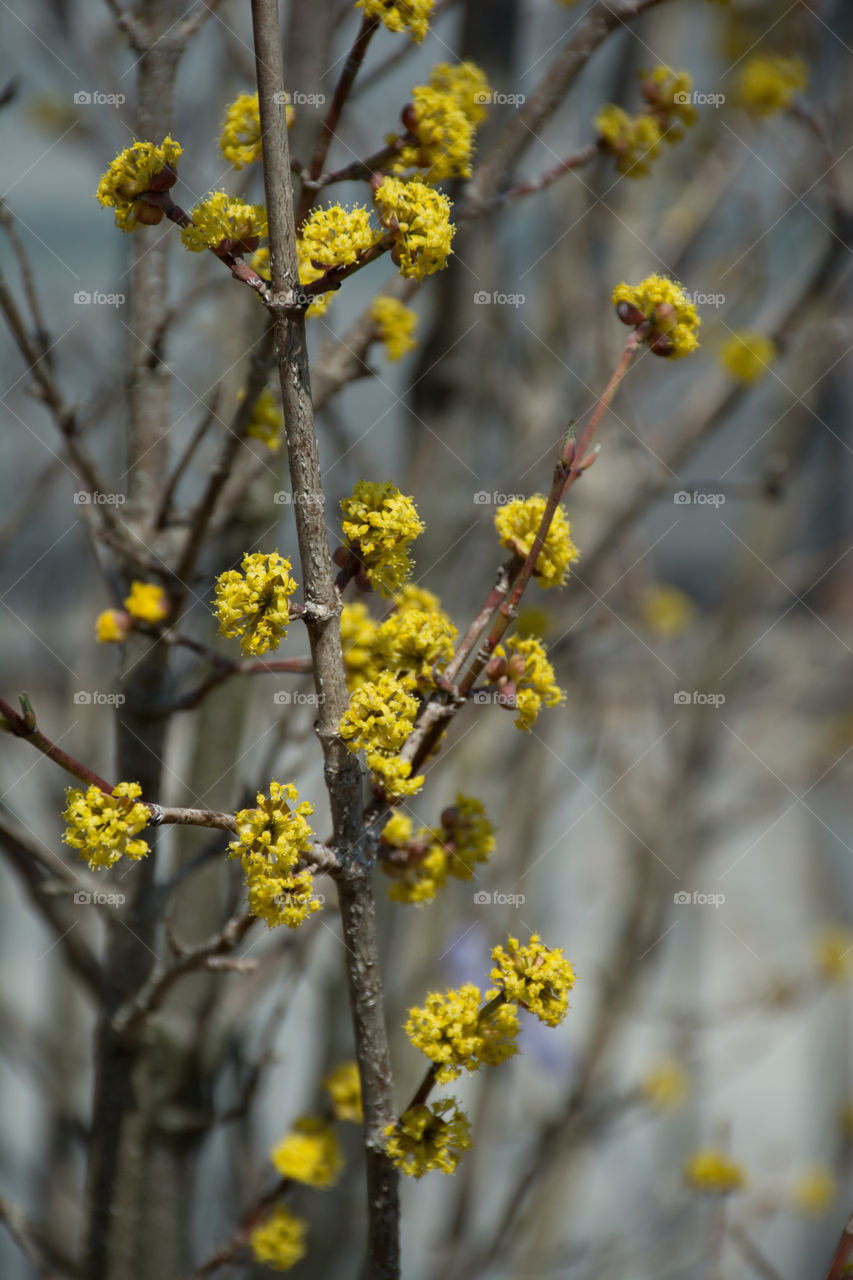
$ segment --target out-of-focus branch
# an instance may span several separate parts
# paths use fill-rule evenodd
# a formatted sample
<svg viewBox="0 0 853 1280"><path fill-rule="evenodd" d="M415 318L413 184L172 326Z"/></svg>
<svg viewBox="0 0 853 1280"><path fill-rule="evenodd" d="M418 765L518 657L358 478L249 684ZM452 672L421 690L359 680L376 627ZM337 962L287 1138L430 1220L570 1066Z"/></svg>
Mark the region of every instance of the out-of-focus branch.
<svg viewBox="0 0 853 1280"><path fill-rule="evenodd" d="M13 1240L37 1274L51 1280L56 1280L60 1277L67 1277L71 1280L82 1280L82 1272L72 1260L60 1254L46 1239L42 1228L4 1197L0 1195L0 1219L4 1224Z"/></svg>

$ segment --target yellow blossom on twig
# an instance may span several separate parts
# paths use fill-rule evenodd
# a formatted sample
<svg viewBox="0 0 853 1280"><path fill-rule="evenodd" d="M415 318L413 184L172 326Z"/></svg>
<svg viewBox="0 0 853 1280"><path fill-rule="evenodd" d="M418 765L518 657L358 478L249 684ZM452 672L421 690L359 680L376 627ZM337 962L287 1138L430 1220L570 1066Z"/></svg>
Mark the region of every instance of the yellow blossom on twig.
<svg viewBox="0 0 853 1280"><path fill-rule="evenodd" d="M335 1116L339 1120L344 1122L363 1123L360 1080L357 1063L352 1060L341 1064L330 1072L323 1080L323 1086L330 1098Z"/></svg>
<svg viewBox="0 0 853 1280"><path fill-rule="evenodd" d="M267 555L260 553L245 553L240 570L229 570L219 576L216 583L215 613L219 620L221 634L230 638L240 637L241 650L246 654L259 655L275 650L286 633L289 620L289 597L298 587L290 572L291 562L274 552Z"/></svg>
<svg viewBox="0 0 853 1280"><path fill-rule="evenodd" d="M494 658L506 660L506 680L514 687L514 697L505 704L518 712L515 722L516 727L525 732L532 728L542 707L555 707L565 700L565 694L555 682L555 673L540 640L532 636L523 638L513 635L508 638L506 645L497 645Z"/></svg>
<svg viewBox="0 0 853 1280"><path fill-rule="evenodd" d="M103 206L115 208L115 225L123 232L130 232L139 224L155 225L163 219L164 212L158 205L144 201L146 191L159 193L171 189L176 179L176 163L182 152L181 145L168 136L159 146L149 142L137 141L117 155L99 181L96 197Z"/></svg>
<svg viewBox="0 0 853 1280"><path fill-rule="evenodd" d="M407 1110L396 1125L389 1125L385 1131L388 1138L385 1149L392 1161L406 1175L419 1178L434 1168L449 1174L454 1173L463 1152L471 1146L469 1121L453 1098L446 1098L429 1105L421 1104Z"/></svg>
<svg viewBox="0 0 853 1280"><path fill-rule="evenodd" d="M680 284L667 277L651 274L634 287L622 282L613 290L612 299L622 322L635 326L648 322L651 328L646 340L655 354L672 358L681 358L690 354L698 348L697 329L701 322L694 306L689 300Z"/></svg>
<svg viewBox="0 0 853 1280"><path fill-rule="evenodd" d="M163 588L158 585L134 580L131 584L131 591L124 601L124 606L131 618L144 622L155 623L163 619L169 611Z"/></svg>
<svg viewBox="0 0 853 1280"><path fill-rule="evenodd" d="M336 1183L343 1167L343 1156L335 1134L327 1122L320 1117L306 1116L296 1121L292 1132L273 1148L270 1154L271 1162L282 1176L316 1188L328 1188Z"/></svg>
<svg viewBox="0 0 853 1280"><path fill-rule="evenodd" d="M568 1008L568 992L574 987L575 977L572 967L559 948L552 950L545 947L536 933L525 947L520 946L517 939L509 937L506 951L500 945L491 952L495 967L489 975L504 991L508 1000L516 1001L535 1015L548 1026L556 1026L565 1018Z"/></svg>
<svg viewBox="0 0 853 1280"><path fill-rule="evenodd" d="M212 251L219 254L254 252L257 248L259 239L267 235L267 215L264 207L248 204L222 191L212 192L191 211L192 223L181 228L181 238L186 248L193 252Z"/></svg>
<svg viewBox="0 0 853 1280"><path fill-rule="evenodd" d="M396 242L391 256L402 276L423 280L425 276L443 269L451 252L451 244L455 229L450 222L450 203L449 198L416 180L406 181L387 176L375 192L374 199L382 224L396 235Z"/></svg>
<svg viewBox="0 0 853 1280"><path fill-rule="evenodd" d="M307 1231L306 1223L282 1207L273 1210L263 1222L252 1231L249 1240L255 1259L275 1270L284 1271L296 1265L307 1253L305 1238Z"/></svg>
<svg viewBox="0 0 853 1280"><path fill-rule="evenodd" d="M538 494L526 499L514 499L498 509L494 517L496 528L503 546L512 551L521 559L526 559L532 548L544 515L547 501L544 495ZM555 510L543 545L537 558L534 574L539 585L545 588L563 585L569 574L569 566L577 560L580 554L571 537L571 526L559 504Z"/></svg>
<svg viewBox="0 0 853 1280"><path fill-rule="evenodd" d="M356 7L362 10L366 17L380 20L389 31L396 33L408 32L412 40L417 43L422 42L429 28L429 19L432 11L434 0L398 0L394 3L389 0L356 0Z"/></svg>
<svg viewBox="0 0 853 1280"><path fill-rule="evenodd" d="M497 1065L518 1052L516 1040L519 1030L517 1010L512 1004L494 1000L496 991L487 992L484 1006L479 988L472 984L466 984L457 990L449 990L445 994L429 993L425 1006L410 1009L405 1031L411 1043L438 1067L435 1078L440 1083L445 1083L460 1075L463 1068L474 1071L485 1065Z"/></svg>
<svg viewBox="0 0 853 1280"><path fill-rule="evenodd" d="M408 553L408 545L424 531L425 526L418 515L412 498L404 496L391 482L380 483L361 480L356 484L352 496L341 501L343 536L360 560L371 586L385 596L389 596L402 585L411 572L412 565Z"/></svg>
<svg viewBox="0 0 853 1280"><path fill-rule="evenodd" d="M130 626L130 619L127 612L114 609L110 609L99 614L95 623L95 638L98 643L121 643L126 639Z"/></svg>
<svg viewBox="0 0 853 1280"><path fill-rule="evenodd" d="M263 155L258 93L242 93L227 107L219 145L223 156L238 170L249 164L260 161ZM295 117L294 109L288 105L286 109L286 124L289 129Z"/></svg>
<svg viewBox="0 0 853 1280"><path fill-rule="evenodd" d="M94 785L90 785L86 792L70 787L66 789L67 807L62 816L68 826L62 838L65 843L74 848L88 861L90 868L111 867L123 856L135 861L148 855L149 847L145 840L135 838L150 822L151 814L146 804L136 802L141 793L140 784L121 782L107 795Z"/></svg>
<svg viewBox="0 0 853 1280"><path fill-rule="evenodd" d="M257 793L257 808L238 811L236 815L237 839L229 844L229 856L240 858L246 878L249 909L271 929L283 923L290 928L298 928L309 915L320 909L320 903L313 895L313 879L309 870L293 871L299 859L313 843L313 833L306 819L313 813L313 806L306 801L297 805L298 793L295 785L270 781L269 797Z"/></svg>

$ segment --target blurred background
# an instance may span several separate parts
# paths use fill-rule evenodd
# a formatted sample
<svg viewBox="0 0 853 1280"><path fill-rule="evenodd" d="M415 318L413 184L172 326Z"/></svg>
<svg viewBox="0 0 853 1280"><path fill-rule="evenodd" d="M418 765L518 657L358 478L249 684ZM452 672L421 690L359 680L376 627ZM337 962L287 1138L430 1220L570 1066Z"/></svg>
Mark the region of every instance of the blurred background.
<svg viewBox="0 0 853 1280"><path fill-rule="evenodd" d="M642 112L641 74L660 64L691 74L697 121L635 176L604 149L548 186L459 223L451 263L407 298L418 314L417 348L395 364L373 343L368 375L338 387L329 376L375 295L401 286L387 259L359 272L309 324L330 542L339 542L338 505L359 478L393 481L415 501L428 529L415 546L415 583L436 593L462 632L487 594L502 558L493 516L510 495L548 492L558 445L571 419L584 426L627 336L609 299L615 286L657 272L681 280L701 315L700 351L678 362L640 355L604 419L598 462L571 491L566 508L581 555L563 591L528 589L523 624L543 634L566 701L522 735L498 705L466 707L407 812L429 827L460 790L480 798L496 828L497 849L474 883L452 882L423 908L388 902L386 877L376 873L397 1104L405 1106L425 1068L401 1026L428 991L488 981L491 947L536 932L571 959L578 977L565 1023L551 1030L526 1017L521 1055L450 1086L470 1115L475 1143L453 1178L403 1179L404 1272L408 1278L823 1277L851 1208L853 1116L850 973L853 969L851 568L850 283L853 8L843 0L663 0L603 40L521 159L509 185L537 177L592 140L603 103ZM93 197L101 172L134 135L136 61L106 3L37 0L2 11L3 279L22 307L31 284L40 302L52 372L113 492L125 492L130 241ZM162 1128L173 1133L194 1266L202 1264L274 1179L267 1152L301 1114L318 1110L322 1075L353 1052L333 883L317 878L328 905L295 934L254 927L236 953L259 963L251 973L194 974L175 986L150 1027ZM38 903L55 862L76 874L83 865L60 841L66 776L27 745L5 735L0 754L0 1190L40 1223L61 1252L79 1249L96 1011ZM108 545L98 538L55 424L11 340L0 366L0 695L30 694L44 732L99 773L113 777L115 650L93 641L94 618L122 598ZM376 151L436 62L476 61L494 90L476 156L488 156L513 114L580 30L588 7L545 0L442 3L423 44L379 30L329 158L333 167ZM311 706L274 697L311 688L307 676L231 680L170 721L161 802L233 811L273 778L296 783L322 839L329 820ZM176 459L213 404L211 422L175 498L188 511L215 463L264 320L256 300L208 255L187 255L168 223L150 233L171 243L160 354ZM184 146L174 198L186 208L217 186L262 200L260 167L232 170L217 147L226 105L255 86L249 7L223 0L189 43L179 70L173 134ZM180 629L233 658L209 611L215 577L250 549L297 557L286 457L250 440L235 462L228 516L212 527ZM189 946L222 926L242 892L220 834L171 828L159 837L157 874L170 927ZM359 19L350 3L285 6L287 83L299 103L290 146L306 164L324 112ZM359 1277L364 1241L363 1174L355 1127L348 1128L343 1181L331 1192L298 1188L288 1202L310 1222L309 1254L294 1276ZM758 54L801 58L809 81L782 110L751 110L743 73ZM690 1156L719 1148L743 1169L744 1186L730 1197L700 1194L684 1178ZM99 951L109 909L62 900L63 926ZM195 688L209 668L185 649L171 656L175 698ZM0 1232L0 1274L14 1280L56 1272L35 1270ZM216 1274L264 1275L244 1250ZM333 188L343 203L370 202L365 182ZM770 339L756 359L743 359L739 333ZM306 654L304 633L294 626L278 657ZM131 864L109 874L111 890L138 872ZM460 209L468 192L460 179L447 188ZM32 267L27 283L9 231ZM27 856L45 870L35 890Z"/></svg>

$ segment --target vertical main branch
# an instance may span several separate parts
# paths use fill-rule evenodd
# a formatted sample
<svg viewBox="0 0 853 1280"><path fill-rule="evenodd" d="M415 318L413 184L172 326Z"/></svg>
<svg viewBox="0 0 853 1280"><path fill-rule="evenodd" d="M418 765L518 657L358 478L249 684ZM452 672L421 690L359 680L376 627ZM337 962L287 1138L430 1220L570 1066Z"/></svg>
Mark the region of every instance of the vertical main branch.
<svg viewBox="0 0 853 1280"><path fill-rule="evenodd" d="M372 1280L395 1280L399 1275L399 1215L397 1173L384 1151L385 1127L395 1119L379 966L370 854L365 836L360 768L337 734L338 723L348 704L340 637L339 605L328 541L306 345L304 312L275 311L275 336L304 594L308 610L306 618L320 709L318 731L322 745L334 832L343 867L338 883L347 971L364 1110L368 1208L368 1273ZM280 299L298 284L293 197L284 109L283 75L277 0L251 0L263 149L273 293Z"/></svg>

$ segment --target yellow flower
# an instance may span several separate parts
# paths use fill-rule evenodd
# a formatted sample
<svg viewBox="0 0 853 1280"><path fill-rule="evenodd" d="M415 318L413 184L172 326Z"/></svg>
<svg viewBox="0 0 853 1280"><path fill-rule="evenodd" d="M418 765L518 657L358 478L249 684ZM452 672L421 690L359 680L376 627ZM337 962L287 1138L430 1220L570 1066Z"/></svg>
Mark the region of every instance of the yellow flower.
<svg viewBox="0 0 853 1280"><path fill-rule="evenodd" d="M229 570L218 577L216 584L215 613L220 623L220 634L230 638L241 637L241 649L246 654L259 655L275 650L286 633L289 620L289 597L298 587L290 572L290 561L273 552L268 555L260 553L245 553L240 570Z"/></svg>
<svg viewBox="0 0 853 1280"><path fill-rule="evenodd" d="M795 1208L804 1215L821 1216L832 1206L837 1194L837 1184L831 1169L823 1165L816 1165L804 1170L797 1179L792 1190L792 1201Z"/></svg>
<svg viewBox="0 0 853 1280"><path fill-rule="evenodd" d="M102 206L115 208L115 225L123 232L131 232L138 224L155 225L164 217L163 209L142 199L147 191L162 192L172 187L176 179L175 165L182 152L180 145L168 135L159 146L149 142L137 141L117 155L99 181L96 196Z"/></svg>
<svg viewBox="0 0 853 1280"><path fill-rule="evenodd" d="M381 753L368 751L366 755L366 763L369 770L374 774L378 787L388 801L392 802L416 794L423 787L424 779L422 775L412 777L412 764L397 757L388 756Z"/></svg>
<svg viewBox="0 0 853 1280"><path fill-rule="evenodd" d="M352 693L348 709L340 719L339 732L352 752L363 749L369 752L379 752L391 756L397 755L411 732L419 704L418 700L410 692L411 682L402 681L390 672L383 672L375 682L366 682Z"/></svg>
<svg viewBox="0 0 853 1280"><path fill-rule="evenodd" d="M415 180L406 182L392 177L386 177L375 193L374 199L383 225L394 232L397 241L391 255L402 276L423 280L425 276L443 268L451 251L451 243L455 230L449 220L450 204L448 197Z"/></svg>
<svg viewBox="0 0 853 1280"><path fill-rule="evenodd" d="M330 267L348 265L356 261L361 254L372 247L380 237L370 224L370 212L365 206L357 206L351 209L336 204L326 208L315 208L303 226L300 238L301 251L314 270L322 274Z"/></svg>
<svg viewBox="0 0 853 1280"><path fill-rule="evenodd" d="M667 277L651 274L634 287L621 282L614 290L612 300L627 324L637 325L644 319L652 322L652 329L647 340L655 354L676 358L684 357L696 350L699 344L695 332L701 322L692 303L688 299L679 283Z"/></svg>
<svg viewBox="0 0 853 1280"><path fill-rule="evenodd" d="M445 994L429 993L425 1007L411 1008L404 1028L411 1043L437 1066L436 1081L445 1083L460 1075L463 1067L473 1072L485 1065L497 1065L518 1051L515 1041L519 1031L517 1010L512 1004L501 1002L487 1014L481 1008L481 992L474 984L466 984L458 990L449 990ZM497 993L492 991L486 993L486 1008Z"/></svg>
<svg viewBox="0 0 853 1280"><path fill-rule="evenodd" d="M423 532L425 526L418 516L413 500L405 496L390 482L383 483L359 481L355 486L352 496L341 501L343 536L362 562L371 586L387 597L400 587L412 571L408 553L408 544Z"/></svg>
<svg viewBox="0 0 853 1280"><path fill-rule="evenodd" d="M393 597L396 607L400 610L409 608L427 612L440 612L443 616L447 617L443 610L438 596L428 590L407 582L400 589L395 592Z"/></svg>
<svg viewBox="0 0 853 1280"><path fill-rule="evenodd" d="M168 611L168 607L163 588L157 585L134 580L131 584L131 591L124 601L125 608L132 618L141 621L155 623L164 618Z"/></svg>
<svg viewBox="0 0 853 1280"><path fill-rule="evenodd" d="M252 1231L249 1240L255 1259L275 1270L284 1271L296 1265L307 1253L305 1241L307 1226L305 1222L291 1214L287 1209L281 1207L272 1211L262 1224Z"/></svg>
<svg viewBox="0 0 853 1280"><path fill-rule="evenodd" d="M568 1010L568 992L574 987L575 977L571 964L565 959L561 949L550 950L543 945L538 935L534 933L526 946L520 947L517 938L508 938L507 950L500 946L492 950L492 959L496 966L491 972L491 979L502 987L508 1000L517 1001L549 1026L555 1026L562 1022Z"/></svg>
<svg viewBox="0 0 853 1280"><path fill-rule="evenodd" d="M429 20L433 6L433 0L399 0L395 3L390 3L386 0L356 0L356 7L362 10L368 18L379 19L389 31L397 33L408 31L411 39L417 43L421 43L429 28Z"/></svg>
<svg viewBox="0 0 853 1280"><path fill-rule="evenodd" d="M668 584L656 584L647 589L642 595L642 611L644 619L649 628L665 639L675 638L683 634L694 620L695 608L689 596L677 588Z"/></svg>
<svg viewBox="0 0 853 1280"><path fill-rule="evenodd" d="M648 71L640 71L643 93L662 126L661 138L671 144L684 137L684 128L694 125L699 115L692 103L692 78L687 71L676 72L664 65L659 65Z"/></svg>
<svg viewBox="0 0 853 1280"><path fill-rule="evenodd" d="M192 223L181 228L181 237L186 248L193 252L202 252L208 249L220 254L251 252L257 249L259 239L267 235L267 216L264 206L250 205L221 191L211 193L191 211Z"/></svg>
<svg viewBox="0 0 853 1280"><path fill-rule="evenodd" d="M830 981L841 981L849 977L853 963L853 934L845 927L834 925L826 925L818 937L815 950L818 967L823 977Z"/></svg>
<svg viewBox="0 0 853 1280"><path fill-rule="evenodd" d="M344 1122L363 1123L360 1078L356 1062L350 1061L339 1065L324 1078L323 1086L330 1098L335 1116L339 1120Z"/></svg>
<svg viewBox="0 0 853 1280"><path fill-rule="evenodd" d="M380 295L375 298L371 307L371 317L377 326L379 339L384 344L388 361L395 362L418 345L413 335L418 322L417 314L398 300L388 296Z"/></svg>
<svg viewBox="0 0 853 1280"><path fill-rule="evenodd" d="M448 872L457 879L468 881L474 877L474 865L487 862L495 847L494 828L486 815L484 807L478 799L458 793L454 805L441 814L442 831L435 833L448 851Z"/></svg>
<svg viewBox="0 0 853 1280"><path fill-rule="evenodd" d="M130 625L130 620L127 613L119 610L112 609L104 611L98 615L95 625L95 638L98 643L120 643L124 641L128 633Z"/></svg>
<svg viewBox="0 0 853 1280"><path fill-rule="evenodd" d="M307 870L293 873L298 860L312 846L313 834L306 818L313 813L313 806L306 801L291 809L298 799L297 788L291 784L282 785L272 780L268 797L257 793L257 808L241 810L236 814L237 840L229 844L229 857L240 857L247 884L249 909L271 929L283 923L290 928L297 928L322 905L313 897L313 878Z"/></svg>
<svg viewBox="0 0 853 1280"><path fill-rule="evenodd" d="M498 645L494 656L507 659L507 675L515 686L515 708L518 713L515 723L516 727L525 732L530 730L543 706L552 707L559 705L566 697L555 681L555 674L540 640L534 637L510 636L506 645Z"/></svg>
<svg viewBox="0 0 853 1280"><path fill-rule="evenodd" d="M720 357L724 366L736 380L746 383L752 383L762 378L775 358L776 350L774 342L765 335L754 331L744 330L732 334L722 347Z"/></svg>
<svg viewBox="0 0 853 1280"><path fill-rule="evenodd" d="M649 114L631 116L616 104L605 104L595 117L594 124L608 151L616 158L618 171L630 177L638 178L648 174L651 160L658 154L662 135L660 124Z"/></svg>
<svg viewBox="0 0 853 1280"><path fill-rule="evenodd" d="M472 61L466 60L455 64L443 63L436 64L431 71L429 84L432 88L450 95L472 124L477 125L485 119L487 114L485 106L491 99L491 90L485 73Z"/></svg>
<svg viewBox="0 0 853 1280"><path fill-rule="evenodd" d="M407 1175L419 1178L433 1168L449 1174L454 1173L463 1151L471 1146L469 1121L453 1098L446 1098L429 1105L418 1105L405 1112L396 1125L389 1125L385 1131L388 1138L385 1149L392 1162Z"/></svg>
<svg viewBox="0 0 853 1280"><path fill-rule="evenodd" d="M696 1191L713 1194L725 1194L742 1188L745 1183L745 1175L742 1166L731 1160L724 1151L713 1148L697 1150L689 1159L685 1167L685 1176L691 1187Z"/></svg>
<svg viewBox="0 0 853 1280"><path fill-rule="evenodd" d="M527 499L516 499L497 509L494 520L502 545L524 560L529 554L542 521L546 505L546 497L537 494ZM563 585L569 574L569 566L579 558L579 552L571 537L571 527L562 508L557 505L544 543L535 563L534 574L540 585L545 588Z"/></svg>
<svg viewBox="0 0 853 1280"><path fill-rule="evenodd" d="M334 1133L327 1122L320 1117L307 1116L296 1121L292 1132L271 1150L270 1157L276 1169L282 1176L316 1188L328 1188L335 1184L343 1167L343 1156Z"/></svg>
<svg viewBox="0 0 853 1280"><path fill-rule="evenodd" d="M736 102L745 109L756 116L768 116L784 110L791 105L797 93L808 86L808 68L798 57L758 53L747 59L740 72L735 91Z"/></svg>
<svg viewBox="0 0 853 1280"><path fill-rule="evenodd" d="M453 94L429 86L415 86L412 92L412 103L404 118L416 141L403 146L395 158L392 167L393 172L399 174L412 167L424 170L423 180L432 184L453 177L471 177L475 128L470 118L461 108ZM391 133L385 138L388 143L394 142L397 135Z"/></svg>
<svg viewBox="0 0 853 1280"><path fill-rule="evenodd" d="M123 855L135 861L149 854L149 846L144 840L133 838L149 824L151 815L147 805L135 802L142 792L138 783L119 783L108 796L94 785L90 785L85 793L72 787L66 788L67 808L62 816L68 826L62 838L65 843L78 850L92 868L113 866Z"/></svg>
<svg viewBox="0 0 853 1280"><path fill-rule="evenodd" d="M252 408L250 419L246 431L247 436L258 439L273 453L278 452L281 446L283 427L283 417L280 406L270 390L266 387L258 396ZM242 391L238 399L243 399Z"/></svg>
<svg viewBox="0 0 853 1280"><path fill-rule="evenodd" d="M242 93L227 108L219 145L224 158L238 170L247 165L261 160L263 156L258 93ZM286 109L286 124L289 129L295 117L294 109L288 105Z"/></svg>
<svg viewBox="0 0 853 1280"><path fill-rule="evenodd" d="M683 1065L678 1059L662 1059L651 1067L641 1082L641 1090L646 1101L656 1110L662 1111L679 1109L685 1102L689 1094L689 1080Z"/></svg>
<svg viewBox="0 0 853 1280"><path fill-rule="evenodd" d="M404 866L384 858L381 864L384 872L393 877L394 883L389 887L388 896L390 900L409 905L420 905L432 901L438 891L446 883L448 858L446 851L439 845L429 844L423 852L412 853Z"/></svg>
<svg viewBox="0 0 853 1280"><path fill-rule="evenodd" d="M378 629L378 625L363 602L357 601L343 606L340 621L343 656L347 674L347 682L350 693L367 680L373 663L372 649Z"/></svg>
<svg viewBox="0 0 853 1280"><path fill-rule="evenodd" d="M373 649L374 659L382 669L390 670L399 676L410 676L423 683L431 683L433 666L442 667L452 658L457 630L441 611L428 612L417 609L397 609L379 627L374 638Z"/></svg>

